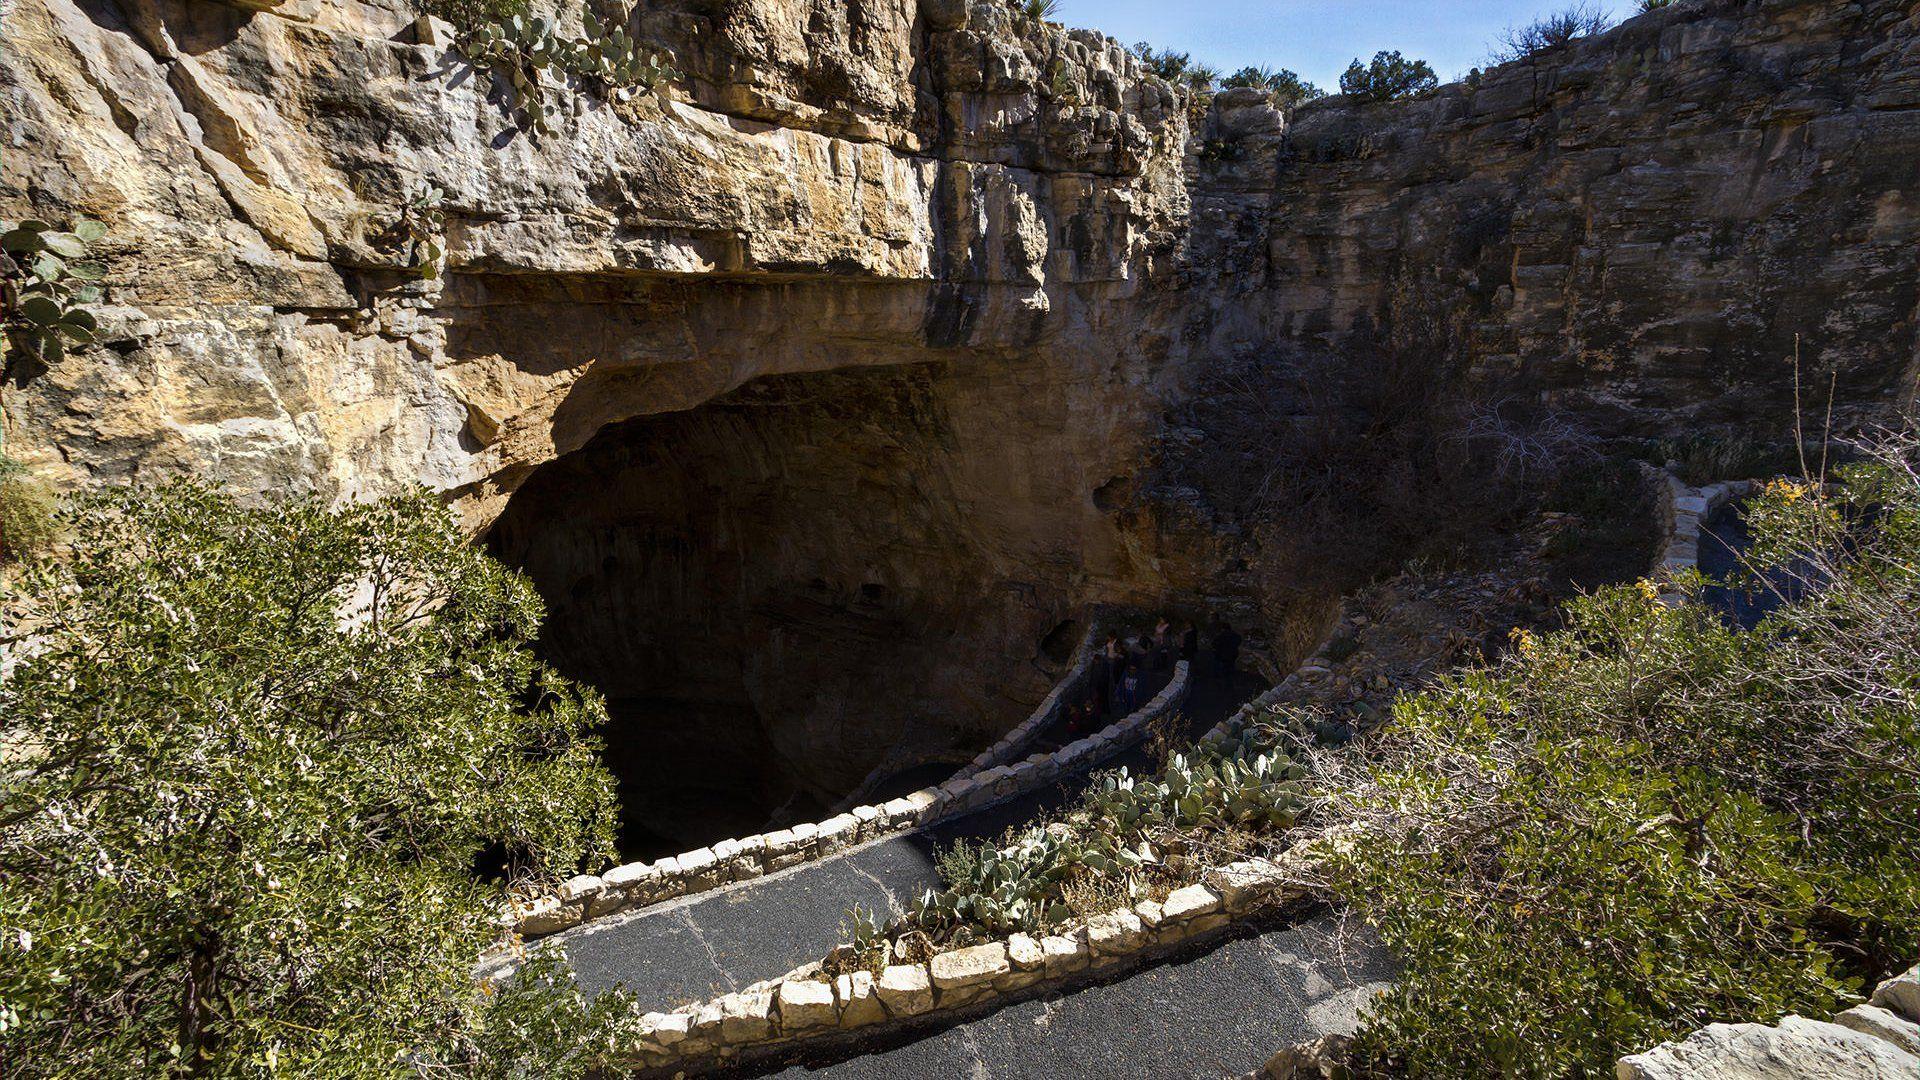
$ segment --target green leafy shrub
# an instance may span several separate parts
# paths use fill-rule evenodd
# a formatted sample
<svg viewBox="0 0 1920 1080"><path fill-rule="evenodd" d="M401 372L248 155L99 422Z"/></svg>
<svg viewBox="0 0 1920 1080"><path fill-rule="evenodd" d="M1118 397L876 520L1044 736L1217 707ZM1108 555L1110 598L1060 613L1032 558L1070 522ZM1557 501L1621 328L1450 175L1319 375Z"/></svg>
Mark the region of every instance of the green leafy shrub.
<svg viewBox="0 0 1920 1080"><path fill-rule="evenodd" d="M927 891L914 905L905 926L938 940L1044 931L1072 917L1094 914L1192 879L1232 846L1219 841L1230 833L1278 835L1293 824L1305 807L1298 792L1306 771L1272 747L1272 732L1257 732L1228 744L1197 747L1189 755L1175 754L1153 777L1134 777L1124 768L1098 776L1075 809L1058 821L1022 829L999 844L958 842L937 858L943 888Z"/></svg>
<svg viewBox="0 0 1920 1080"><path fill-rule="evenodd" d="M184 483L152 492L122 490L81 499L70 513L71 555L24 565L8 635L30 627L36 643L0 685L0 1052L10 1076L219 1075L580 1074L615 1016L632 1010L617 997L588 1004L542 964L506 987L481 986L472 974L478 952L496 939L507 886L475 875L483 861L539 884L610 855L613 782L598 763L599 700L554 676L528 652L543 611L532 586L469 545L451 515L426 493L332 512L310 500L257 511Z"/></svg>
<svg viewBox="0 0 1920 1080"><path fill-rule="evenodd" d="M460 50L475 67L492 71L510 87L514 96L513 112L521 128L547 133L557 109L549 94L552 88L543 73L551 71L556 78L577 80L621 96L632 90L647 91L677 75L664 61L664 53L633 40L621 26L605 27L590 10L582 14L583 37L563 36L550 18L513 14L497 21L482 21L463 29L457 43Z"/></svg>
<svg viewBox="0 0 1920 1080"><path fill-rule="evenodd" d="M1016 0L1016 10L1026 19L1037 22L1055 19L1058 14L1059 0Z"/></svg>
<svg viewBox="0 0 1920 1080"><path fill-rule="evenodd" d="M1307 101L1325 97L1325 92L1287 68L1277 70L1248 66L1224 78L1222 85L1228 87L1246 87L1266 91L1271 102L1278 108L1289 110Z"/></svg>
<svg viewBox="0 0 1920 1080"><path fill-rule="evenodd" d="M1694 432L1683 436L1655 441L1649 449L1649 455L1657 465L1673 465L1676 475L1690 485L1699 486L1726 480L1752 479L1799 471L1799 459L1790 440L1780 444L1766 443L1745 432ZM1820 461L1819 447L1810 449L1810 461Z"/></svg>
<svg viewBox="0 0 1920 1080"><path fill-rule="evenodd" d="M408 266L416 271L422 279L437 279L442 272L445 256L445 214L443 209L444 191L436 186L422 185L408 198L394 227L404 248L402 254Z"/></svg>
<svg viewBox="0 0 1920 1080"><path fill-rule="evenodd" d="M1380 51L1366 65L1355 59L1339 80L1342 93L1364 101L1381 102L1415 97L1433 91L1438 85L1437 77L1429 64L1422 60L1408 60L1397 51Z"/></svg>
<svg viewBox="0 0 1920 1080"><path fill-rule="evenodd" d="M105 273L101 263L87 258L90 245L105 236L105 225L90 219L78 218L70 231L58 230L38 219L0 224L0 282L4 282L5 322L9 354L2 374L11 374L22 360L41 366L60 361L68 345L90 342L98 326L94 315L83 306L101 298L98 283Z"/></svg>
<svg viewBox="0 0 1920 1080"><path fill-rule="evenodd" d="M1130 50L1143 64L1149 72L1177 86L1184 87L1200 95L1211 93L1219 76L1213 67L1193 62L1189 54L1170 50L1157 50L1148 42L1141 41L1133 45Z"/></svg>
<svg viewBox="0 0 1920 1080"><path fill-rule="evenodd" d="M1637 14L1644 14L1665 8L1672 4L1674 0L1639 0L1637 7Z"/></svg>
<svg viewBox="0 0 1920 1080"><path fill-rule="evenodd" d="M528 0L421 0L418 10L445 20L458 30L470 30L483 25L500 23L516 15L526 15L529 11Z"/></svg>
<svg viewBox="0 0 1920 1080"><path fill-rule="evenodd" d="M50 546L59 533L56 518L57 501L49 488L28 473L24 465L0 454L0 564L15 562L38 553Z"/></svg>
<svg viewBox="0 0 1920 1080"><path fill-rule="evenodd" d="M1558 1077L1601 1074L1615 1058L1714 1021L1830 1013L1871 980L1908 965L1920 943L1920 850L1911 841L1920 806L1920 654L1920 447L1904 436L1881 449L1875 462L1843 469L1843 494L1828 497L1812 484L1778 481L1750 511L1755 566L1803 565L1804 596L1743 632L1701 604L1666 607L1654 582L1605 590L1569 604L1567 630L1537 638L1521 634L1507 660L1398 700L1392 723L1332 810L1367 831L1337 868L1336 882L1404 963L1403 978L1374 1004L1360 1043L1365 1057L1417 1075Z"/></svg>

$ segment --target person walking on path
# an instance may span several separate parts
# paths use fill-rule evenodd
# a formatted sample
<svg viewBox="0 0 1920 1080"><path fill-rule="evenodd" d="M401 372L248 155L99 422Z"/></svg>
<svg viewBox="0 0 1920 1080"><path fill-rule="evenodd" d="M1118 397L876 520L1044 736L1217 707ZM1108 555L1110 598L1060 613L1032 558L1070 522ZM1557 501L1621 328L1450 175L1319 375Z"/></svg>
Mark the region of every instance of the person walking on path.
<svg viewBox="0 0 1920 1080"><path fill-rule="evenodd" d="M1119 711L1121 715L1129 715L1137 708L1140 679L1138 666L1130 663L1127 667L1122 679L1119 697Z"/></svg>
<svg viewBox="0 0 1920 1080"><path fill-rule="evenodd" d="M1197 656L1199 636L1196 627L1191 621L1183 622L1183 628L1179 640L1179 659L1188 662L1190 666Z"/></svg>
<svg viewBox="0 0 1920 1080"><path fill-rule="evenodd" d="M1219 672L1224 677L1231 677L1237 668L1237 659L1242 641L1241 635L1234 631L1230 624L1223 621L1213 639L1213 648Z"/></svg>
<svg viewBox="0 0 1920 1080"><path fill-rule="evenodd" d="M1110 634L1105 646L1095 654L1091 672L1092 710L1094 717L1105 717L1110 705L1117 675L1114 664L1115 640Z"/></svg>
<svg viewBox="0 0 1920 1080"><path fill-rule="evenodd" d="M1153 632L1152 645L1152 666L1154 671L1164 671L1170 667L1172 652L1172 629L1169 620L1163 616L1158 621Z"/></svg>
<svg viewBox="0 0 1920 1080"><path fill-rule="evenodd" d="M1109 634L1105 648L1109 666L1109 704L1115 703L1119 688L1130 660L1129 648L1126 642L1116 634Z"/></svg>

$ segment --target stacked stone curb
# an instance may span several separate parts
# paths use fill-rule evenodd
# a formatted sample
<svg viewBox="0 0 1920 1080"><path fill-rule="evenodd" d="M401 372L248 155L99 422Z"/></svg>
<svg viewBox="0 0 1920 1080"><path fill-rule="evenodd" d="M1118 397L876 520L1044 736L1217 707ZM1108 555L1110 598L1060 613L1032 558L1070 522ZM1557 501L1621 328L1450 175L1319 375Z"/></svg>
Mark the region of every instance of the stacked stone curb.
<svg viewBox="0 0 1920 1080"><path fill-rule="evenodd" d="M1076 650L1072 667L1030 716L956 773L954 779L964 778L1020 758L1047 728L1056 722L1073 703L1085 697L1091 681L1101 622L1094 619Z"/></svg>
<svg viewBox="0 0 1920 1080"><path fill-rule="evenodd" d="M1790 1015L1777 1024L1713 1024L1683 1038L1619 1060L1616 1067L1617 1080L1699 1080L1722 1077L1762 1080L1809 1077L1860 1078L1864 1080L1909 1080L1920 1075L1920 966L1881 984L1866 1004L1847 1009L1827 1023Z"/></svg>
<svg viewBox="0 0 1920 1080"><path fill-rule="evenodd" d="M1666 539L1656 568L1669 575L1697 569L1703 521L1729 502L1749 494L1753 487L1752 481L1729 481L1693 488L1675 476L1665 475L1666 498L1662 504L1662 516ZM1661 593L1661 600L1671 607L1685 600L1680 590L1669 589Z"/></svg>
<svg viewBox="0 0 1920 1080"><path fill-rule="evenodd" d="M645 1015L624 1054L625 1065L645 1074L671 1075L681 1071L720 1067L743 1057L858 1033L861 1038L896 1028L948 1020L991 1007L1012 996L1054 989L1089 975L1139 963L1222 932L1235 920L1317 895L1314 869L1322 855L1320 844L1309 844L1273 858L1237 862L1206 871L1200 882L1174 890L1162 901L1147 901L1060 926L1043 935L1016 933L1003 939L935 954L930 960L830 976L816 963L709 1001Z"/></svg>
<svg viewBox="0 0 1920 1080"><path fill-rule="evenodd" d="M568 880L554 893L517 906L507 916L511 928L523 939L543 937L599 918L749 880L818 859L891 834L906 831L1024 794L1099 762L1141 738L1148 724L1180 706L1189 686L1189 665L1181 660L1164 690L1135 712L1050 754L1033 754L1017 762L992 766L879 805L861 806L825 820L740 839L731 839L654 862L620 865L600 875L580 875Z"/></svg>

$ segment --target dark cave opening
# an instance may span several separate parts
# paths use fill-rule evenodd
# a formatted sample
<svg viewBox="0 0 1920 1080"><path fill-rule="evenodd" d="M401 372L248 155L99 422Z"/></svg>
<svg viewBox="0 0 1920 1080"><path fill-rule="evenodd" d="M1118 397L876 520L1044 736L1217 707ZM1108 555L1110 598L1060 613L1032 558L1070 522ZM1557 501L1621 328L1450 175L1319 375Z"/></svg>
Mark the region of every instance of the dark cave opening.
<svg viewBox="0 0 1920 1080"><path fill-rule="evenodd" d="M620 783L623 858L652 858L821 816L895 750L984 745L1013 719L1007 704L1044 695L1033 645L1061 613L1022 608L1013 591L985 587L991 571L970 530L967 498L955 492L956 458L935 387L942 367L932 364L761 378L692 410L630 419L603 428L587 445L539 468L517 490L487 539L496 556L528 574L549 605L541 651L564 674L597 687L608 700L607 761Z"/></svg>

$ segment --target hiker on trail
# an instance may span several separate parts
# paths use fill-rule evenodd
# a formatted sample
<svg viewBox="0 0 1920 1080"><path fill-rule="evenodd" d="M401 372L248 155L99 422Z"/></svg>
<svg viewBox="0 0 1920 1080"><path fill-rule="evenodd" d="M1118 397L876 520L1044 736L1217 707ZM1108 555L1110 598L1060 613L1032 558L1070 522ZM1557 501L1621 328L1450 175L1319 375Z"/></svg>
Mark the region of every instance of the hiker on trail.
<svg viewBox="0 0 1920 1080"><path fill-rule="evenodd" d="M1118 674L1116 666L1117 639L1109 634L1104 647L1095 654L1091 671L1092 711L1096 717L1103 717L1108 711Z"/></svg>
<svg viewBox="0 0 1920 1080"><path fill-rule="evenodd" d="M1169 620L1163 616L1159 619L1153 632L1152 647L1152 666L1155 671L1165 670L1170 666L1172 651L1172 629Z"/></svg>
<svg viewBox="0 0 1920 1080"><path fill-rule="evenodd" d="M1119 710L1122 715L1129 715L1137 708L1140 684L1140 677L1137 665L1129 663L1126 668L1122 679L1119 697Z"/></svg>
<svg viewBox="0 0 1920 1080"><path fill-rule="evenodd" d="M1242 642L1242 636L1234 631L1230 624L1223 621L1213 639L1213 648L1220 674L1230 678L1236 669L1238 653Z"/></svg>
<svg viewBox="0 0 1920 1080"><path fill-rule="evenodd" d="M1092 702L1084 701L1070 707L1066 715L1066 733L1069 741L1075 740L1087 727Z"/></svg>
<svg viewBox="0 0 1920 1080"><path fill-rule="evenodd" d="M1188 662L1190 666L1197 656L1199 637L1196 627L1191 621L1183 622L1183 628L1179 638L1179 659Z"/></svg>

